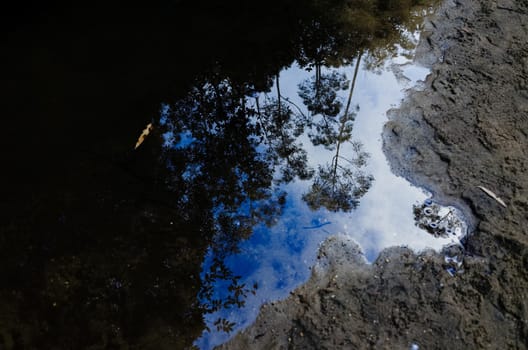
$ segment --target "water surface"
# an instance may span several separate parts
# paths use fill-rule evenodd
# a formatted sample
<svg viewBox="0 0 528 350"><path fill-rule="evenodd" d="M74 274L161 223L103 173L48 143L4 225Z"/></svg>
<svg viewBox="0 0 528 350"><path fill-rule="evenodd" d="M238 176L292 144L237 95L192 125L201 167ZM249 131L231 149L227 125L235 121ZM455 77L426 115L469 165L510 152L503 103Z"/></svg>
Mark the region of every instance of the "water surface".
<svg viewBox="0 0 528 350"><path fill-rule="evenodd" d="M351 135L341 146L340 152L346 159L354 159L360 153L368 154L360 172L353 175L369 177L368 190L355 198L358 202L350 207L338 207L322 198L322 202L314 207L313 198L306 198L317 178L317 170L311 178L277 185L281 192L287 195L279 215L273 218L272 224L258 223L253 226L251 236L239 243L234 253L210 248L203 264L202 278L211 285L211 293L201 300L208 305L214 300L228 300L233 297L234 284L242 292L235 298L239 303L223 305L204 315L208 329L196 343L201 348L207 349L222 343L239 330L244 328L254 321L260 307L263 303L284 298L295 288L307 280L317 255L319 246L329 235L341 233L352 237L360 246L368 263L374 261L382 249L393 246L406 246L417 251L429 248L438 250L449 244L458 244L467 231L461 215L455 208L444 208L430 202L429 193L392 174L382 149L381 130L387 119L386 112L399 104L408 88L417 86L428 75L428 70L417 66L403 56L396 56L374 71L360 67L352 100L355 115ZM300 114L311 114L299 93L301 85L313 77L313 73L295 65L279 73L279 84L282 97ZM316 169L332 162L336 150L316 144L304 133L299 139L307 153L307 166ZM321 77L342 76L354 76L354 65L349 65L334 69L326 68L321 71ZM228 278L210 279L211 274L218 266L218 260L222 261L221 265L238 278L233 285ZM442 220L452 222L447 234L435 235L430 224L436 229L434 222ZM349 95L349 90L343 89L336 92L343 114ZM263 101L270 97L263 93L257 97ZM276 91L276 82L271 91ZM349 162L343 161L345 167Z"/></svg>
<svg viewBox="0 0 528 350"><path fill-rule="evenodd" d="M91 3L63 6L44 4L21 7L3 24L8 35L2 45L2 109L5 120L0 150L2 162L0 240L0 348L107 348L178 349L191 347L198 338L203 348L220 342L251 321L262 301L281 298L308 277L319 243L332 233L348 233L361 245L369 262L386 246L403 243L418 249L451 239L434 239L433 234L443 234L449 219L433 205L426 211L422 204L427 195L391 175L379 147L381 128L386 109L398 105L403 85L396 84L390 59L400 56L398 64L410 57L416 40L412 35L431 5L415 1L269 1L265 4L232 0L219 2L178 0L138 7ZM426 73L401 66L400 82L411 85ZM348 97L358 58L362 59L349 109ZM154 128L139 147L134 147L142 130L151 122Z"/></svg>

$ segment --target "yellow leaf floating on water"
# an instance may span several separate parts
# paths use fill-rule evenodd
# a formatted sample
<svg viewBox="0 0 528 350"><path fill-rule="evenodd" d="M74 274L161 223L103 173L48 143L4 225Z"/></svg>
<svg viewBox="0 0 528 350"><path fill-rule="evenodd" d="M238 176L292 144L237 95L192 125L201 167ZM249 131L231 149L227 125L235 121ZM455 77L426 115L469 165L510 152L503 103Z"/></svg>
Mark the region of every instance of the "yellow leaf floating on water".
<svg viewBox="0 0 528 350"><path fill-rule="evenodd" d="M504 207L506 208L507 206L503 200L491 191L488 189L482 186L476 186L479 188L489 196L494 199L500 204Z"/></svg>
<svg viewBox="0 0 528 350"><path fill-rule="evenodd" d="M153 126L150 122L142 132L138 139L134 148L135 149L136 149L143 143L145 139L150 133L153 129Z"/></svg>

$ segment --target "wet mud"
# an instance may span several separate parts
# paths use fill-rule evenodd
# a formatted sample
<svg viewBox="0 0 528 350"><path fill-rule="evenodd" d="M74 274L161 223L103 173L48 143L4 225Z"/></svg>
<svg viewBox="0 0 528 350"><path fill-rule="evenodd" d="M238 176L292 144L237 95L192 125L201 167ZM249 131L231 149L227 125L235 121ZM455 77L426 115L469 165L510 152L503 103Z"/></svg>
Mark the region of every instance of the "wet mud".
<svg viewBox="0 0 528 350"><path fill-rule="evenodd" d="M467 349L482 348L505 349L527 349L528 339L528 164L528 1L471 0L462 2L446 2L426 24L419 44L417 61L432 68L423 89L412 91L401 107L390 112L384 131L385 150L394 172L433 192L436 201L460 207L471 220L472 231L462 247L451 247L440 253L428 251L417 254L405 248L394 248L384 251L373 265L364 264L355 244L343 236L335 236L324 242L309 282L293 292L286 300L265 305L254 325L234 337L223 349L325 349L374 348ZM505 207L477 186L488 188L505 202Z"/></svg>

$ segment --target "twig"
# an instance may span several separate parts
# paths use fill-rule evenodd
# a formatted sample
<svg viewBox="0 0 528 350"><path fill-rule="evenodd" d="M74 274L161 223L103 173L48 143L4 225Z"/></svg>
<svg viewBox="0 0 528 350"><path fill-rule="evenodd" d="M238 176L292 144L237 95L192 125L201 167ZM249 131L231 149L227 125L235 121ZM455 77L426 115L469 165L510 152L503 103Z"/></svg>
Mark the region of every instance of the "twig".
<svg viewBox="0 0 528 350"><path fill-rule="evenodd" d="M476 186L479 188L489 196L495 200L501 205L506 208L507 206L503 200L490 190L482 186Z"/></svg>

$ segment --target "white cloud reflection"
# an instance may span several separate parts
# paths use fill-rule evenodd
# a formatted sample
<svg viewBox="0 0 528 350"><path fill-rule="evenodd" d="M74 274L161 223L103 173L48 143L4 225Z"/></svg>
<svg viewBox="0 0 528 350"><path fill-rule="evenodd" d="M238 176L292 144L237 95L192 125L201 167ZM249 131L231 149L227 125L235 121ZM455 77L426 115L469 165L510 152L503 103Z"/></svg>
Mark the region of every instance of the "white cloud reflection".
<svg viewBox="0 0 528 350"><path fill-rule="evenodd" d="M356 241L362 249L368 262L372 262L384 248L395 246L406 246L418 251L428 248L439 249L448 244L457 244L466 228L459 228L456 236L437 238L416 226L413 214L413 205L421 203L429 196L425 191L414 186L402 178L393 175L382 149L382 128L387 119L386 111L400 103L404 95L403 89L414 85L425 77L428 71L399 58L397 68L387 65L380 75L364 70L359 72L352 103L361 106L354 124L353 139L362 142L366 151L371 154L366 170L376 178L371 188L361 199L359 207L349 213L336 213L323 209L313 212L301 198L309 189L310 181L298 181L283 187L288 194L284 211L276 225L270 228L263 225L255 227L253 235L247 240L240 243L240 253L227 257L224 261L234 274L242 276L242 283L249 285L258 284L256 295L248 294L243 308L223 309L205 316L205 321L212 331L206 332L194 344L203 349L209 349L226 341L237 331L246 327L254 321L262 303L287 297L290 292L308 279L310 275L310 267L314 264L320 243L331 234L346 234ZM282 94L301 107L303 103L297 94L297 84L312 74L294 66L281 73L280 78ZM318 164L328 163L334 153L312 145L307 137L302 142L309 155L310 165L316 168ZM219 318L224 318L236 324L231 334L215 330L213 324ZM202 265L205 271L210 265L213 257L211 252ZM354 66L341 69L351 79ZM343 90L341 98L345 101L348 92ZM342 155L353 151L344 147ZM401 73L407 78L401 80ZM223 293L219 288L217 296Z"/></svg>

